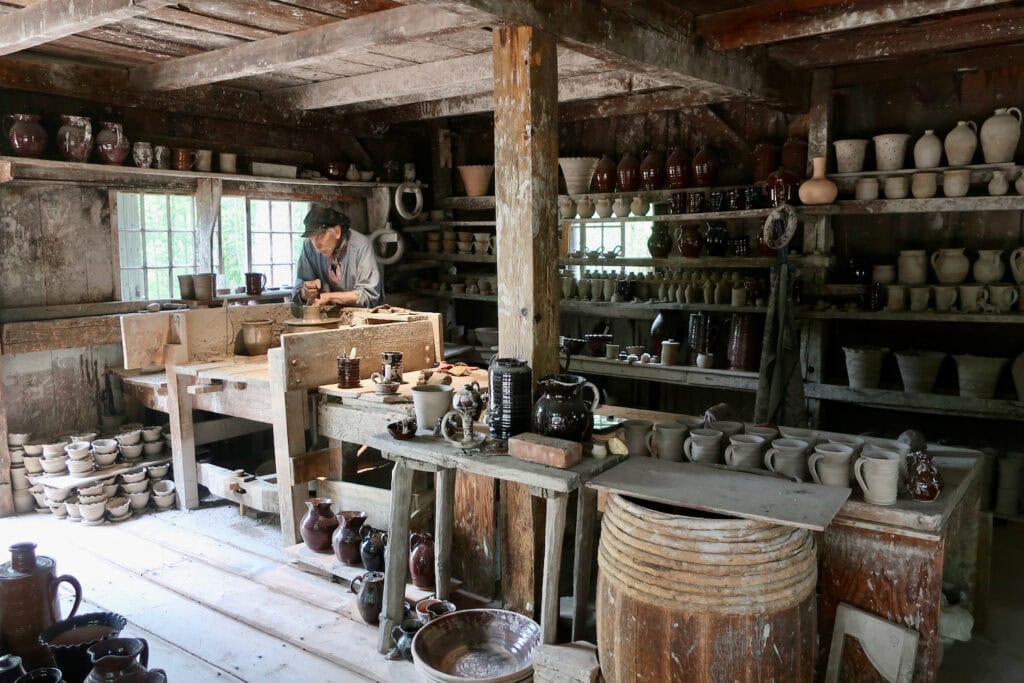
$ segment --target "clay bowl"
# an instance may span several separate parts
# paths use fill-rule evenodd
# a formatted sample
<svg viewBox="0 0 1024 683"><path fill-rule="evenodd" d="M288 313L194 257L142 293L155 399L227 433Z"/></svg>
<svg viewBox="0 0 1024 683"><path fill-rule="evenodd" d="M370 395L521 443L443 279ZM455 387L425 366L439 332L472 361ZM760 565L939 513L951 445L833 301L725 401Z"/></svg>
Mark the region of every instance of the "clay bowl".
<svg viewBox="0 0 1024 683"><path fill-rule="evenodd" d="M68 518L77 521L81 519L78 500L77 498L69 498L65 503Z"/></svg>
<svg viewBox="0 0 1024 683"><path fill-rule="evenodd" d="M35 456L23 456L23 463L28 474L41 474L43 470L41 463L43 458Z"/></svg>
<svg viewBox="0 0 1024 683"><path fill-rule="evenodd" d="M114 613L88 613L79 615L54 623L41 632L39 639L42 645L47 648L67 681L85 680L92 668L92 661L87 651L90 646L108 638L116 638L127 624L125 617Z"/></svg>
<svg viewBox="0 0 1024 683"><path fill-rule="evenodd" d="M68 463L68 469L71 474L82 474L92 472L95 466L94 460L91 457L84 460L70 460Z"/></svg>
<svg viewBox="0 0 1024 683"><path fill-rule="evenodd" d="M472 330L475 332L479 344L483 346L493 346L498 344L499 335L498 332L498 328L490 327L483 327Z"/></svg>
<svg viewBox="0 0 1024 683"><path fill-rule="evenodd" d="M98 433L93 432L74 435L69 436L69 440L73 442L91 442L98 438Z"/></svg>
<svg viewBox="0 0 1024 683"><path fill-rule="evenodd" d="M121 452L125 458L130 460L138 458L142 455L143 449L143 444L137 444L133 445L120 445Z"/></svg>
<svg viewBox="0 0 1024 683"><path fill-rule="evenodd" d="M155 442L161 439L162 435L162 426L158 425L153 426L147 426L142 429L142 438L144 442Z"/></svg>
<svg viewBox="0 0 1024 683"><path fill-rule="evenodd" d="M146 480L143 481L121 484L121 490L127 494L133 494L142 492L147 490L149 486L149 482Z"/></svg>
<svg viewBox="0 0 1024 683"><path fill-rule="evenodd" d="M122 483L129 483L142 482L146 477L145 469L132 472L128 472L121 474L121 479Z"/></svg>
<svg viewBox="0 0 1024 683"><path fill-rule="evenodd" d="M69 444L63 441L42 445L42 455L48 459L64 456L64 448Z"/></svg>
<svg viewBox="0 0 1024 683"><path fill-rule="evenodd" d="M136 430L127 431L117 435L114 437L121 446L130 446L138 444L141 440L142 430L138 429Z"/></svg>
<svg viewBox="0 0 1024 683"><path fill-rule="evenodd" d="M103 496L107 498L115 497L118 493L120 487L116 484L103 484Z"/></svg>
<svg viewBox="0 0 1024 683"><path fill-rule="evenodd" d="M43 454L43 444L24 444L23 448L25 455L37 457Z"/></svg>
<svg viewBox="0 0 1024 683"><path fill-rule="evenodd" d="M130 502L130 507L134 510L143 510L148 504L151 495L149 491L144 491L136 493L129 493L128 497Z"/></svg>
<svg viewBox="0 0 1024 683"><path fill-rule="evenodd" d="M31 435L28 433L8 433L7 437L9 446L25 446Z"/></svg>
<svg viewBox="0 0 1024 683"><path fill-rule="evenodd" d="M428 680L450 683L459 683L471 681L494 683L527 680L531 675L535 651L540 643L540 626L532 620L512 611L497 609L473 609L455 612L433 620L419 629L412 642L412 652L415 668Z"/></svg>
<svg viewBox="0 0 1024 683"><path fill-rule="evenodd" d="M173 492L169 494L160 496L156 495L153 495L153 500L157 508L164 509L171 507L175 504L176 497Z"/></svg>
<svg viewBox="0 0 1024 683"><path fill-rule="evenodd" d="M146 472L148 477L151 479L162 479L167 473L170 467L169 463L166 464L153 466L148 467Z"/></svg>
<svg viewBox="0 0 1024 683"><path fill-rule="evenodd" d="M162 480L153 483L152 488L153 495L158 497L169 496L173 494L175 490L175 485L173 481L169 480Z"/></svg>
<svg viewBox="0 0 1024 683"><path fill-rule="evenodd" d="M88 457L91 451L91 444L88 442L73 442L64 448L66 453L71 460L82 460Z"/></svg>
<svg viewBox="0 0 1024 683"><path fill-rule="evenodd" d="M79 495L92 496L101 495L103 491L103 484L101 482L84 487L79 487L78 491Z"/></svg>
<svg viewBox="0 0 1024 683"><path fill-rule="evenodd" d="M113 464L117 460L118 453L116 452L96 452L93 454L93 458L97 465L101 467L106 467Z"/></svg>
<svg viewBox="0 0 1024 683"><path fill-rule="evenodd" d="M578 355L582 350L586 343L587 343L585 339L580 338L560 337L560 347L562 351L570 355Z"/></svg>
<svg viewBox="0 0 1024 683"><path fill-rule="evenodd" d="M388 431L392 438L402 441L411 439L416 435L417 427L415 418L409 418L405 420L387 424Z"/></svg>
<svg viewBox="0 0 1024 683"><path fill-rule="evenodd" d="M101 493L96 495L85 495L79 494L79 501L80 507L83 505L90 505L99 503L103 503L111 497Z"/></svg>
<svg viewBox="0 0 1024 683"><path fill-rule="evenodd" d="M41 460L41 464L45 473L54 474L62 473L66 470L67 456Z"/></svg>
<svg viewBox="0 0 1024 683"><path fill-rule="evenodd" d="M118 449L118 442L114 439L101 439L93 441L92 446L94 453L116 453Z"/></svg>
<svg viewBox="0 0 1024 683"><path fill-rule="evenodd" d="M46 498L43 486L32 486L28 491L35 499L38 507L46 507Z"/></svg>
<svg viewBox="0 0 1024 683"><path fill-rule="evenodd" d="M66 503L62 502L58 502L48 501L47 503L50 510L52 514L59 518L63 518L67 516Z"/></svg>
<svg viewBox="0 0 1024 683"><path fill-rule="evenodd" d="M399 382L382 382L374 384L376 394L381 395L393 395L397 393L400 386L401 386Z"/></svg>
<svg viewBox="0 0 1024 683"><path fill-rule="evenodd" d="M130 500L126 497L120 496L106 501L105 506L111 517L117 518L122 517L129 512L130 504Z"/></svg>
<svg viewBox="0 0 1024 683"><path fill-rule="evenodd" d="M80 496L79 509L83 520L91 522L96 521L102 518L105 512L106 500L89 503L82 502Z"/></svg>
<svg viewBox="0 0 1024 683"><path fill-rule="evenodd" d="M164 441L162 440L151 442L146 442L142 444L143 448L143 452L147 455L156 455L160 453L164 450Z"/></svg>

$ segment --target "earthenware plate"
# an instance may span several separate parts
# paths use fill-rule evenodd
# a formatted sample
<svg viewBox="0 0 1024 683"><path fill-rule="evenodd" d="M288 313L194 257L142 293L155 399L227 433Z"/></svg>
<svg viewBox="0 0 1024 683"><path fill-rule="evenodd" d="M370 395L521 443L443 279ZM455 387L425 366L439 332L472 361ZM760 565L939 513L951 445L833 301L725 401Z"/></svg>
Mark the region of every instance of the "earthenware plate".
<svg viewBox="0 0 1024 683"><path fill-rule="evenodd" d="M540 640L540 627L535 621L512 611L497 609L476 609L459 611L433 620L419 629L413 641L412 650L415 667L427 679L444 683L459 683L471 681L491 683L509 683L528 679L532 675L533 657Z"/></svg>

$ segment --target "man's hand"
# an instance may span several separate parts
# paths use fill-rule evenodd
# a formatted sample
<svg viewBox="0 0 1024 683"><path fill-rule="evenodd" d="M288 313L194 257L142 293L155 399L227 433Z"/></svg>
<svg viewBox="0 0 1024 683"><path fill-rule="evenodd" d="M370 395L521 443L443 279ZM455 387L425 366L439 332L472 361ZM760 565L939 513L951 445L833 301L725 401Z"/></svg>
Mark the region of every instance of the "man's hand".
<svg viewBox="0 0 1024 683"><path fill-rule="evenodd" d="M316 279L311 281L303 281L302 295L301 297L304 301L309 302L313 299L315 299L319 293L321 288L321 279Z"/></svg>
<svg viewBox="0 0 1024 683"><path fill-rule="evenodd" d="M322 292L315 302L315 305L323 305L335 303L343 303L341 295L345 292Z"/></svg>

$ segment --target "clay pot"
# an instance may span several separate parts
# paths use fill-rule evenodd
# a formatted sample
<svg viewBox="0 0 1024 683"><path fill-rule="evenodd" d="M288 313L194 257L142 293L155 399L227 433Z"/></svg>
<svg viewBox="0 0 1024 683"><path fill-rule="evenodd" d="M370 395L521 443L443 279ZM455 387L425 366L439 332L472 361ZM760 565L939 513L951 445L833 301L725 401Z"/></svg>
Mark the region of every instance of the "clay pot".
<svg viewBox="0 0 1024 683"><path fill-rule="evenodd" d="M903 168L906 151L906 144L910 137L908 134L886 134L874 136L877 170L898 170Z"/></svg>
<svg viewBox="0 0 1024 683"><path fill-rule="evenodd" d="M685 224L676 230L675 235L675 239L679 250L682 256L689 258L699 258L705 240L695 224Z"/></svg>
<svg viewBox="0 0 1024 683"><path fill-rule="evenodd" d="M944 487L943 477L934 464L930 455L924 451L917 451L909 454L907 458L906 490L914 500L929 502L935 500Z"/></svg>
<svg viewBox="0 0 1024 683"><path fill-rule="evenodd" d="M265 355L273 340L272 325L272 320L268 319L260 320L249 320L241 322L243 342L247 354L251 356L258 356Z"/></svg>
<svg viewBox="0 0 1024 683"><path fill-rule="evenodd" d="M979 255L972 268L972 272L975 282L982 284L986 284L1001 281L1005 275L1006 265L1001 261L1002 250L979 250Z"/></svg>
<svg viewBox="0 0 1024 683"><path fill-rule="evenodd" d="M1022 115L1020 110L1015 107L996 109L994 115L987 119L983 124L980 131L980 139L985 163L1002 163L1012 161L1019 141Z"/></svg>
<svg viewBox="0 0 1024 683"><path fill-rule="evenodd" d="M360 535L360 531L366 521L367 513L360 511L344 511L336 514L336 522L330 540L330 546L338 560L343 564L357 566L362 563L360 547L362 539Z"/></svg>
<svg viewBox="0 0 1024 683"><path fill-rule="evenodd" d="M761 142L756 145L753 154L753 168L754 182L761 182L765 181L770 173L779 166L780 160L780 149L778 145L770 142Z"/></svg>
<svg viewBox="0 0 1024 683"><path fill-rule="evenodd" d="M42 632L39 640L50 652L68 683L74 683L84 680L94 666L87 649L101 641L117 637L127 624L126 618L118 614L108 612L84 614L57 622Z"/></svg>
<svg viewBox="0 0 1024 683"><path fill-rule="evenodd" d="M970 269L970 262L964 252L964 248L951 248L947 249L939 249L931 255L931 263L938 281L942 284L959 284L964 282Z"/></svg>
<svg viewBox="0 0 1024 683"><path fill-rule="evenodd" d="M646 153L640 165L641 186L643 190L648 191L663 189L665 181L664 174L665 159L662 152L655 150L651 150Z"/></svg>
<svg viewBox="0 0 1024 683"><path fill-rule="evenodd" d="M594 182L598 193L609 193L614 191L617 179L617 167L614 161L607 155L603 155L598 162L594 171Z"/></svg>
<svg viewBox="0 0 1024 683"><path fill-rule="evenodd" d="M707 256L720 257L725 256L728 246L728 229L727 224L723 221L708 221L705 223L704 236L704 246Z"/></svg>
<svg viewBox="0 0 1024 683"><path fill-rule="evenodd" d="M599 159L595 157L560 157L558 162L564 176L568 194L573 195L583 194L589 191L592 179Z"/></svg>
<svg viewBox="0 0 1024 683"><path fill-rule="evenodd" d="M998 377L1008 360L1004 358L995 358L966 355L954 355L958 370L959 396L988 399L993 397Z"/></svg>
<svg viewBox="0 0 1024 683"><path fill-rule="evenodd" d="M812 159L813 169L813 174L812 178L802 183L799 188L798 195L802 203L808 205L824 205L831 204L836 198L838 191L836 184L832 181L825 177L825 169L826 159L822 157L816 157Z"/></svg>
<svg viewBox="0 0 1024 683"><path fill-rule="evenodd" d="M617 190L621 192L632 192L638 189L640 181L640 171L639 164L632 153L627 152L620 161L616 169L618 182Z"/></svg>
<svg viewBox="0 0 1024 683"><path fill-rule="evenodd" d="M39 158L45 149L48 138L47 132L39 122L41 117L34 114L10 114L4 118L10 125L7 131L7 138L14 156L28 158Z"/></svg>
<svg viewBox="0 0 1024 683"><path fill-rule="evenodd" d="M716 157L706 144L700 148L693 158L692 163L692 178L695 187L711 187L717 184L718 163Z"/></svg>
<svg viewBox="0 0 1024 683"><path fill-rule="evenodd" d="M1007 194L1009 187L1009 181L1004 170L992 170L992 176L987 186L988 192L990 196L1001 196Z"/></svg>
<svg viewBox="0 0 1024 683"><path fill-rule="evenodd" d="M734 314L731 321L727 345L727 369L750 371L756 371L760 360L761 351L759 342L758 317L751 314Z"/></svg>
<svg viewBox="0 0 1024 683"><path fill-rule="evenodd" d="M800 183L799 176L784 168L780 168L769 175L765 185L765 191L772 206L777 207L784 203L791 204L796 204L798 199L798 192Z"/></svg>
<svg viewBox="0 0 1024 683"><path fill-rule="evenodd" d="M102 163L110 165L122 165L129 155L131 148L129 140L125 137L122 124L114 122L101 122L102 129L96 136L96 151Z"/></svg>
<svg viewBox="0 0 1024 683"><path fill-rule="evenodd" d="M350 585L350 591L357 595L357 608L361 617L365 623L376 626L379 622L379 616L382 609L383 603L384 575L382 571L369 571L364 574L353 579Z"/></svg>
<svg viewBox="0 0 1024 683"><path fill-rule="evenodd" d="M128 683L139 680L150 680L147 673L149 650L147 640L140 638L116 638L102 641L87 649L93 662L93 669L85 680L86 683L113 683L117 682ZM153 671L162 673L160 669Z"/></svg>
<svg viewBox="0 0 1024 683"><path fill-rule="evenodd" d="M307 512L302 519L300 525L300 533L307 547L316 552L326 553L331 551L331 541L332 533L338 525L338 521L331 512L332 499L328 498L311 498L306 501L307 507Z"/></svg>
<svg viewBox="0 0 1024 683"><path fill-rule="evenodd" d="M863 170L865 156L868 140L860 139L846 139L844 140L839 140L834 143L837 165L837 171L840 173L855 173Z"/></svg>
<svg viewBox="0 0 1024 683"><path fill-rule="evenodd" d="M62 115L62 125L58 131L57 136L58 147L63 159L70 162L87 162L92 151L93 143L93 134L90 118L81 116Z"/></svg>
<svg viewBox="0 0 1024 683"><path fill-rule="evenodd" d="M879 384L883 357L890 349L878 347L842 347L846 357L846 364L850 388L877 388Z"/></svg>
<svg viewBox="0 0 1024 683"><path fill-rule="evenodd" d="M913 152L915 168L922 169L934 168L941 165L942 147L942 143L932 130L926 130L924 134L915 144Z"/></svg>
<svg viewBox="0 0 1024 683"><path fill-rule="evenodd" d="M977 145L977 125L972 121L958 121L957 126L946 135L944 142L944 147L947 159L947 163L951 166L957 166L970 165L973 160Z"/></svg>
<svg viewBox="0 0 1024 683"><path fill-rule="evenodd" d="M486 195L489 187L492 174L494 169L494 165L463 165L457 167L465 188L467 196L482 196Z"/></svg>
<svg viewBox="0 0 1024 683"><path fill-rule="evenodd" d="M360 547L360 556L364 567L370 571L384 571L385 565L385 554L388 535L386 531L376 529L364 524L359 533L362 540Z"/></svg>
<svg viewBox="0 0 1024 683"><path fill-rule="evenodd" d="M421 588L433 588L435 584L434 549L434 541L432 535L426 532L411 533L409 543L410 547L409 564L410 575L415 586Z"/></svg>
<svg viewBox="0 0 1024 683"><path fill-rule="evenodd" d="M806 178L808 151L808 143L806 139L794 137L789 137L782 146L781 163L782 167L794 174L799 179Z"/></svg>
<svg viewBox="0 0 1024 683"><path fill-rule="evenodd" d="M684 151L680 148L673 148L666 161L665 168L665 175L668 188L673 189L687 188L690 181L690 160Z"/></svg>
<svg viewBox="0 0 1024 683"><path fill-rule="evenodd" d="M151 168L153 161L153 149L151 143L145 142L137 142L133 145L132 152L132 157L136 166L140 168Z"/></svg>
<svg viewBox="0 0 1024 683"><path fill-rule="evenodd" d="M898 278L899 283L907 285L924 285L927 279L927 256L925 250L901 250L897 260Z"/></svg>
<svg viewBox="0 0 1024 683"><path fill-rule="evenodd" d="M908 393L932 393L938 372L947 354L939 352L904 351L895 353L904 387L904 391Z"/></svg>
<svg viewBox="0 0 1024 683"><path fill-rule="evenodd" d="M652 231L647 243L647 248L652 258L664 258L671 252L673 244L672 238L666 224L656 222L652 224Z"/></svg>

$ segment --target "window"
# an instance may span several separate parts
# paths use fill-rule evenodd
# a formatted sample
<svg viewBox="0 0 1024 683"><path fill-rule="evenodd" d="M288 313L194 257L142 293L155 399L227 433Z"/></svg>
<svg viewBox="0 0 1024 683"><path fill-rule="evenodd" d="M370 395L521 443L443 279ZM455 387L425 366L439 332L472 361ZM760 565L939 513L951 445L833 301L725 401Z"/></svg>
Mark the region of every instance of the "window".
<svg viewBox="0 0 1024 683"><path fill-rule="evenodd" d="M607 220L571 224L569 253L599 249L609 251L618 247L622 258L649 258L650 254L647 248L647 242L653 226L653 221L625 221L610 216ZM593 260L594 266L603 269L616 266L616 260ZM651 269L647 267L626 267L624 272L645 272ZM647 215L654 217L652 205Z"/></svg>
<svg viewBox="0 0 1024 683"><path fill-rule="evenodd" d="M292 286L294 282L294 269L303 246L303 219L310 207L310 202L233 197L224 197L221 204L221 221L223 234L222 249L225 283L231 287L244 285L244 272L261 272L266 275L268 285Z"/></svg>
<svg viewBox="0 0 1024 683"><path fill-rule="evenodd" d="M131 193L117 193L117 214L122 300L167 299L181 297L176 275L192 273L196 271L196 216L194 200L192 196Z"/></svg>

